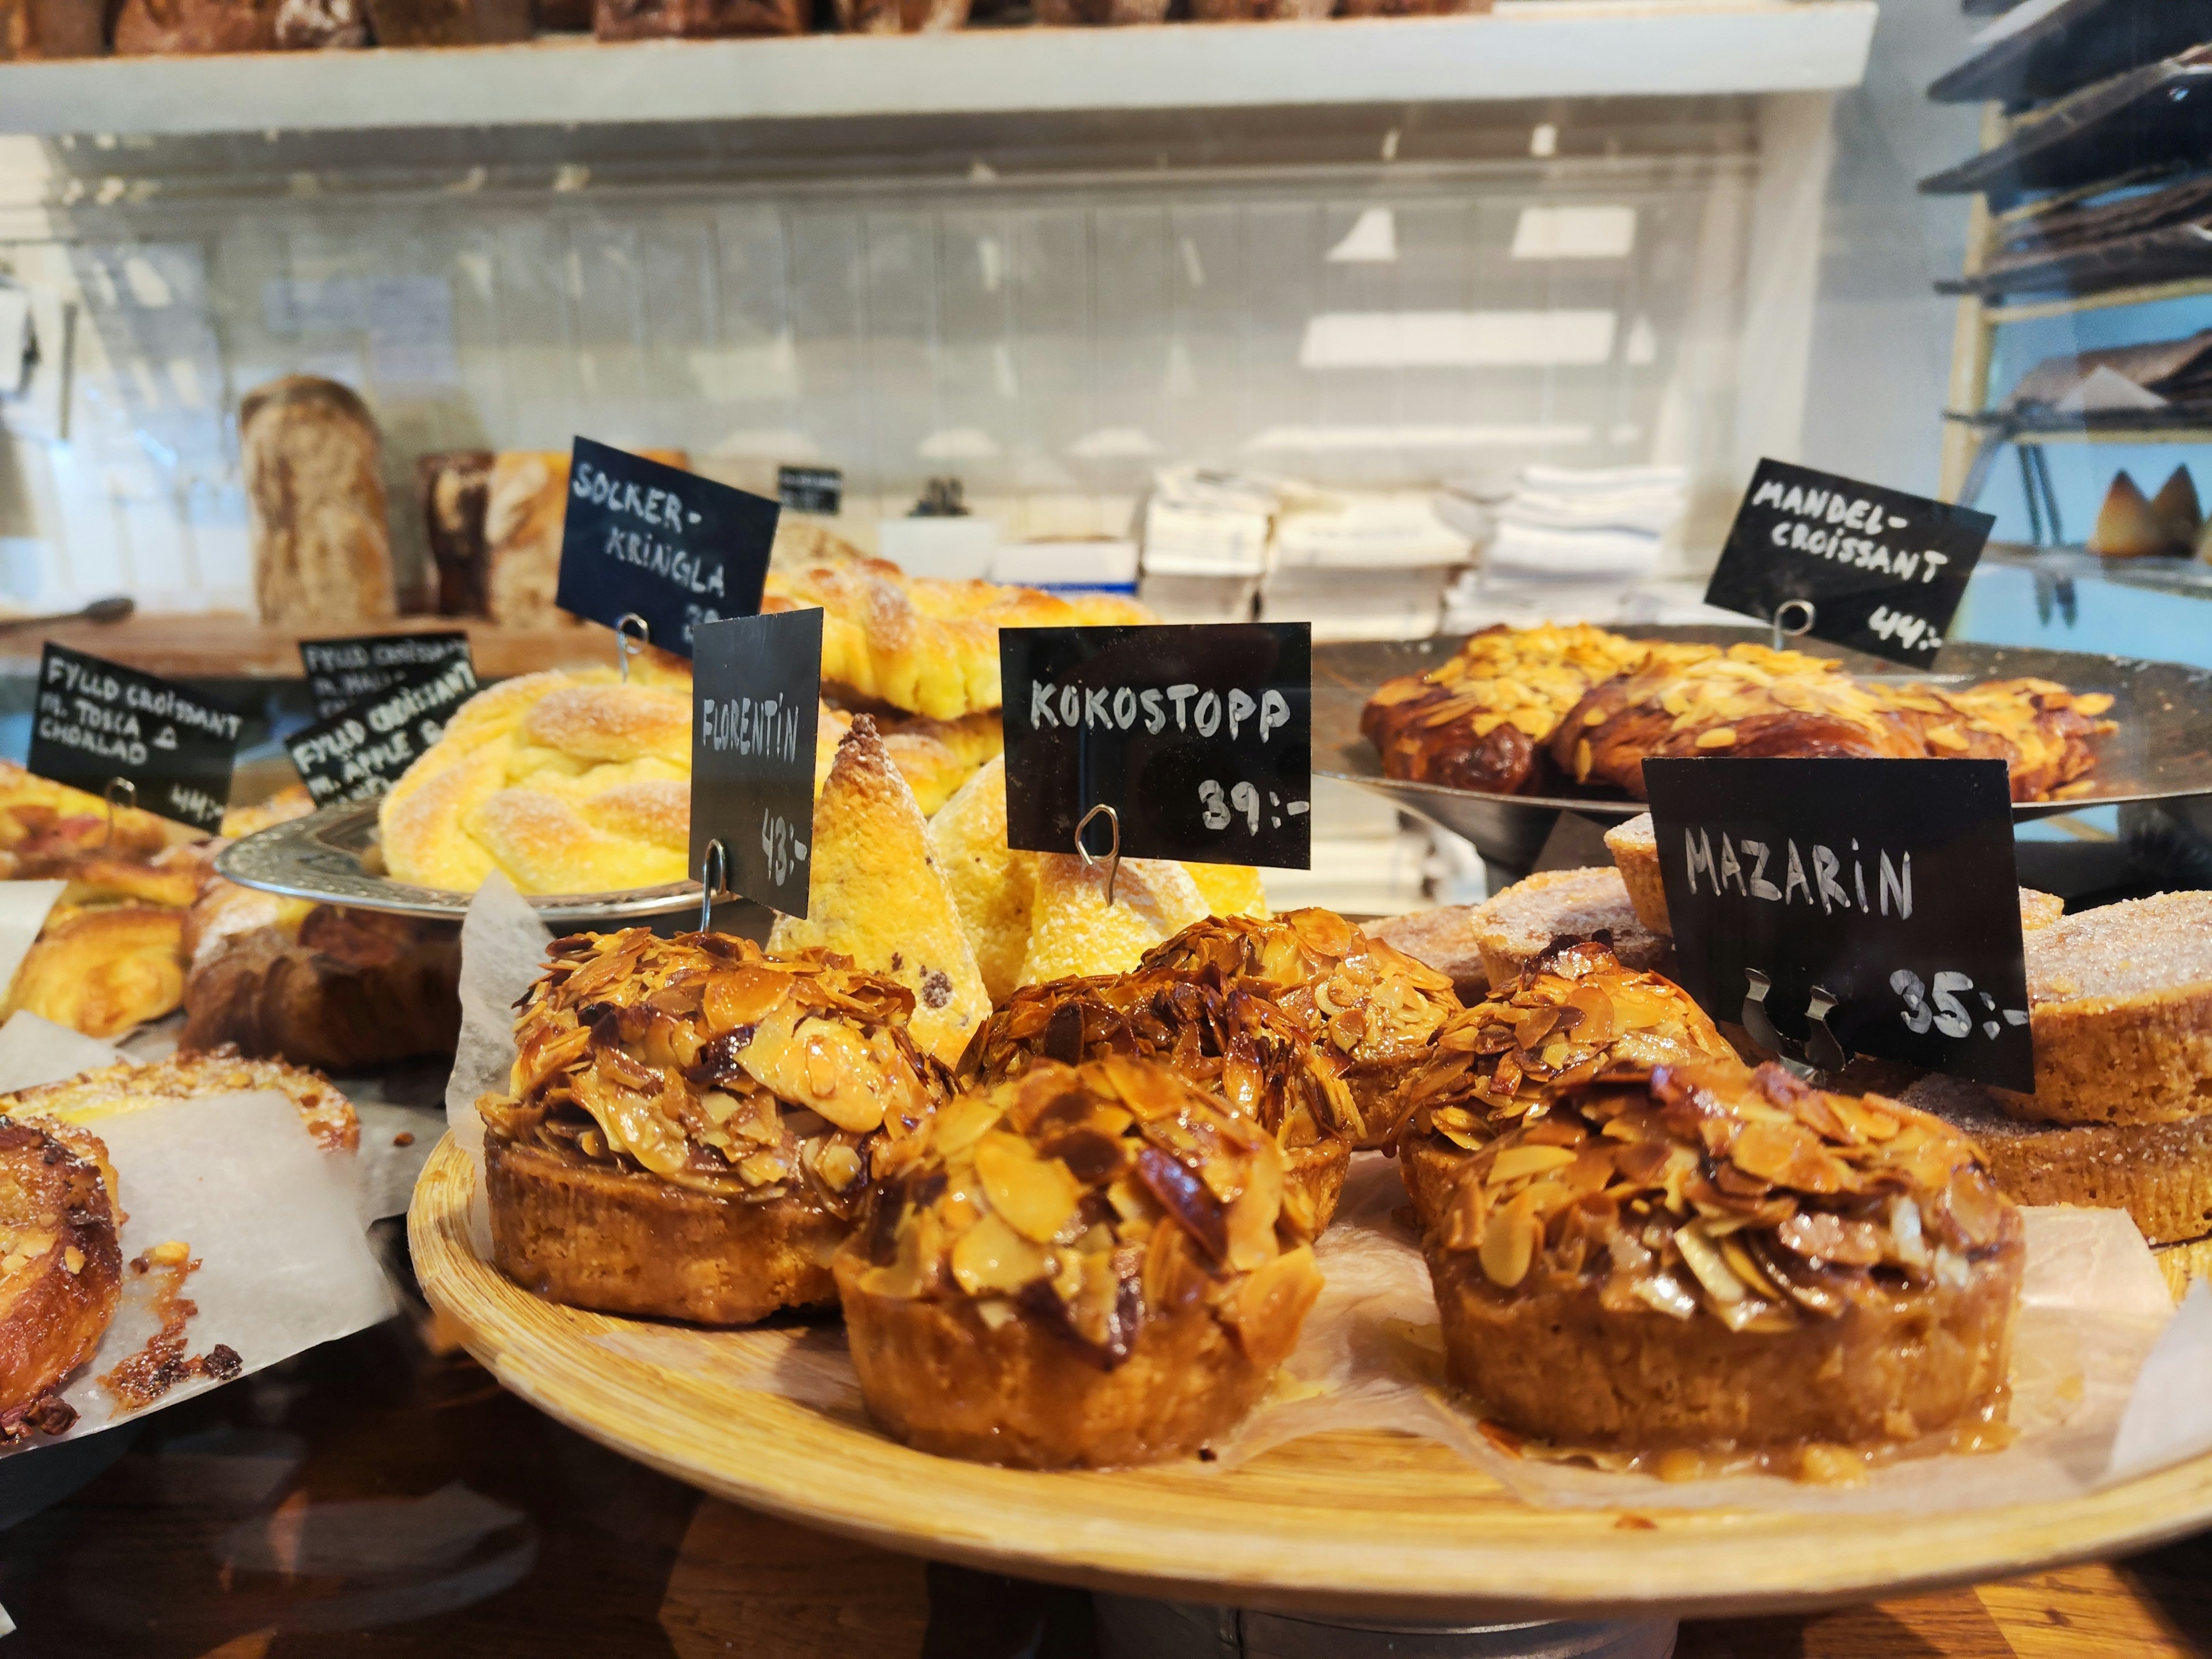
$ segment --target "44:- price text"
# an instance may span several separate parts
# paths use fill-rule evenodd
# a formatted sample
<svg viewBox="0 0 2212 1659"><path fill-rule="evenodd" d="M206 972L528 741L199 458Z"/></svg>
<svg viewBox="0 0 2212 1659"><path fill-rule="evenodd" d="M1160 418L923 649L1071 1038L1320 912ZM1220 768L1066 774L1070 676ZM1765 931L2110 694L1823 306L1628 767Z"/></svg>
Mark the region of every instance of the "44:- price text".
<svg viewBox="0 0 2212 1659"><path fill-rule="evenodd" d="M2027 1010L1999 1007L1989 993L1977 990L1969 976L1951 970L1936 973L1931 988L1911 970L1900 969L1890 975L1889 987L1905 1004L1900 1017L1909 1030L1917 1035L1933 1029L1951 1038L1969 1036L1978 1025L1984 1037L1996 1038L2005 1025L2020 1026L2029 1023Z"/></svg>
<svg viewBox="0 0 2212 1659"><path fill-rule="evenodd" d="M1262 811L1260 790L1251 781L1239 781L1225 793L1218 781L1206 780L1199 786L1203 822L1207 830L1227 830L1239 813L1244 817L1249 834L1258 835ZM1306 799L1284 800L1272 790L1267 793L1267 809L1270 827L1280 828L1285 817L1304 815L1310 810Z"/></svg>
<svg viewBox="0 0 2212 1659"><path fill-rule="evenodd" d="M791 822L782 815L763 811L761 831L761 848L767 863L767 872L771 883L780 887L789 879L797 863L804 862L808 855L807 843L798 839Z"/></svg>
<svg viewBox="0 0 2212 1659"><path fill-rule="evenodd" d="M1868 628L1879 637L1893 641L1908 650L1925 649L1931 652L1941 648L1944 641L1935 628L1922 617L1891 610L1887 605L1878 605L1869 618Z"/></svg>

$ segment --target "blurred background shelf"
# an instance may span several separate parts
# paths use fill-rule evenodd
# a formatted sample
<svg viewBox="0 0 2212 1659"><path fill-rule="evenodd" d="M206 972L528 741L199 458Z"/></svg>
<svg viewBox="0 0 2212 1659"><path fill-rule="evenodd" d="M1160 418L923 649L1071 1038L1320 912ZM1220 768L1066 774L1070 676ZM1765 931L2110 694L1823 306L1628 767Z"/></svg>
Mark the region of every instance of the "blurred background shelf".
<svg viewBox="0 0 2212 1659"><path fill-rule="evenodd" d="M1612 96L1823 91L1856 84L1864 70L1877 9L1872 0L1738 0L1737 3L1673 4L1650 0L1503 0L1489 15L1091 29L981 28L948 33L599 44L580 37L501 46L0 63L0 132L24 135L102 134L175 135L527 125L586 126L733 120L799 120L1120 110L1194 110Z"/></svg>

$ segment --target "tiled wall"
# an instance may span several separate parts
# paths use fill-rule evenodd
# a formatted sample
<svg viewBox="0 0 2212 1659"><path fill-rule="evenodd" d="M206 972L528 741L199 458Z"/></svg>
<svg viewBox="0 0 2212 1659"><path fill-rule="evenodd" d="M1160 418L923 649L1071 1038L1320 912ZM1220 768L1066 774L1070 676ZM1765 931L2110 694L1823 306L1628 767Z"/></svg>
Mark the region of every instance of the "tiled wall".
<svg viewBox="0 0 2212 1659"><path fill-rule="evenodd" d="M0 586L40 603L123 588L176 607L245 605L249 579L231 412L244 390L284 372L320 372L357 385L384 422L403 569L420 564L406 467L433 447L564 447L572 434L688 448L705 468L759 487L781 461L842 466L859 540L879 514L902 512L928 477L952 473L1011 534L1123 532L1154 465L1194 459L1346 485L1419 483L1545 459L1577 465L1680 459L1711 489L1727 489L1737 446L1735 369L1757 157L1710 143L1639 157L1171 171L1031 181L999 177L600 186L568 172L541 190L301 193L58 216L73 245L0 246L25 281L66 288L80 302L68 441L11 444L0 479Z"/></svg>

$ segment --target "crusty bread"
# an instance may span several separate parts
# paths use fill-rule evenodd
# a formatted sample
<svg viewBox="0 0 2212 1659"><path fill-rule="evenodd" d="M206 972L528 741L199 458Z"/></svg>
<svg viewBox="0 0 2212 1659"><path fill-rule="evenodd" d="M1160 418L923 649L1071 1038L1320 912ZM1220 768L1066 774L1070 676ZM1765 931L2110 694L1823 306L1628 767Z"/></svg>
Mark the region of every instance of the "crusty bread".
<svg viewBox="0 0 2212 1659"><path fill-rule="evenodd" d="M459 1032L459 929L456 924L351 909L264 893L211 878L191 908L185 942L189 965L184 995L188 1020L181 1040L185 1048L209 1049L230 1042L248 1056L272 1056L330 1071L356 1072L422 1054L452 1054Z"/></svg>
<svg viewBox="0 0 2212 1659"><path fill-rule="evenodd" d="M2212 892L2181 892L2117 903L2070 915L2027 935L2028 988L2038 1085L2033 1095L1999 1091L1998 1099L2016 1115L2053 1123L2166 1124L2212 1110Z"/></svg>
<svg viewBox="0 0 2212 1659"><path fill-rule="evenodd" d="M994 1006L1004 1002L1020 983L1030 943L1038 854L1007 848L1004 763L1001 757L984 764L929 821L928 836L933 860L951 895L977 963L986 993Z"/></svg>
<svg viewBox="0 0 2212 1659"><path fill-rule="evenodd" d="M100 56L106 52L104 0L0 0L0 61L53 59Z"/></svg>
<svg viewBox="0 0 2212 1659"><path fill-rule="evenodd" d="M497 454L492 463L483 507L484 601L491 619L508 628L538 629L573 624L579 621L556 606L561 544L565 519L570 457L564 452L512 452ZM689 457L684 451L646 448L635 453L678 469L689 467Z"/></svg>
<svg viewBox="0 0 2212 1659"><path fill-rule="evenodd" d="M2027 1255L2023 1218L1998 1192L1971 1143L1936 1118L1879 1097L1848 1097L1813 1088L1782 1070L1693 1063L1563 1089L1515 1129L1475 1151L1425 1240L1451 1376L1505 1430L1572 1449L1802 1456L1820 1446L1866 1448L1980 1425L2002 1410L2013 1326Z"/></svg>
<svg viewBox="0 0 2212 1659"><path fill-rule="evenodd" d="M417 499L437 579L437 611L441 616L478 617L487 615L487 507L494 455L490 451L462 449L425 453L416 458L415 474Z"/></svg>
<svg viewBox="0 0 2212 1659"><path fill-rule="evenodd" d="M240 1091L270 1091L285 1095L298 1113L303 1127L325 1151L353 1151L359 1146L359 1122L350 1102L325 1076L280 1060L245 1059L228 1046L203 1053L182 1049L158 1061L122 1061L65 1079L0 1096L0 1113L52 1119L71 1124L94 1123L105 1117L177 1101Z"/></svg>
<svg viewBox="0 0 2212 1659"><path fill-rule="evenodd" d="M855 716L817 803L810 866L810 912L805 919L778 915L769 945L776 953L818 946L847 957L861 970L883 975L911 990L916 1000L910 1027L916 1044L950 1066L991 1008L976 963L945 881L930 854L926 823L910 790L876 733L872 720Z"/></svg>
<svg viewBox="0 0 2212 1659"><path fill-rule="evenodd" d="M86 910L48 928L24 957L9 992L4 1012L27 1011L90 1036L107 1039L175 1011L183 1000L185 978L183 944L186 917L181 909L132 905Z"/></svg>
<svg viewBox="0 0 2212 1659"><path fill-rule="evenodd" d="M1962 1080L1929 1073L1903 1091L1905 1102L1936 1113L1976 1140L2001 1188L2017 1203L2124 1209L2153 1245L2192 1240L2212 1232L2212 1114L2167 1122L2117 1122L2061 1125L2022 1121L2002 1109L1988 1091Z"/></svg>
<svg viewBox="0 0 2212 1659"><path fill-rule="evenodd" d="M1652 817L1644 812L1607 830L1604 840L1625 882L1638 921L1654 934L1673 937ZM2024 888L2019 890L2022 930L2032 931L2051 925L2063 915L2064 901L2057 896Z"/></svg>
<svg viewBox="0 0 2212 1659"><path fill-rule="evenodd" d="M122 1264L117 1231L119 1212L104 1146L91 1135L25 1118L0 1115L0 1442L15 1438L29 1428L58 1433L75 1422L75 1412L52 1397L67 1376L93 1354L113 1316L119 1301Z"/></svg>
<svg viewBox="0 0 2212 1659"><path fill-rule="evenodd" d="M1480 1000L1491 986L1474 933L1474 920L1477 906L1455 905L1414 912L1364 925L1365 933L1449 977L1459 998L1468 1004Z"/></svg>
<svg viewBox="0 0 2212 1659"><path fill-rule="evenodd" d="M367 407L349 387L310 376L289 376L257 388L241 401L239 415L240 465L248 503L257 611L263 623L325 629L391 618L396 611L379 431Z"/></svg>
<svg viewBox="0 0 2212 1659"><path fill-rule="evenodd" d="M562 1156L552 1149L492 1139L486 1146L486 1173L495 1266L525 1288L564 1305L719 1325L751 1323L779 1310L831 1303L837 1293L827 1264L851 1225L796 1190L760 1203L681 1188L647 1174Z"/></svg>
<svg viewBox="0 0 2212 1659"><path fill-rule="evenodd" d="M1556 938L1610 933L1614 955L1625 967L1672 975L1674 966L1671 939L1651 931L1638 918L1620 872L1610 867L1586 868L1538 872L1495 895L1476 908L1470 921L1486 976L1493 987L1513 981Z"/></svg>

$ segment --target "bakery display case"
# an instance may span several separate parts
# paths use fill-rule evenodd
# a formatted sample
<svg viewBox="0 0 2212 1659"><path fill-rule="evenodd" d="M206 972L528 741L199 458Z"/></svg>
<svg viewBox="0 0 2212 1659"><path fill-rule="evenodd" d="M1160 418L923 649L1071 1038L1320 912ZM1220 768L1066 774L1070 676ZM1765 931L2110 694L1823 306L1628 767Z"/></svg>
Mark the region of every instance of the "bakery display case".
<svg viewBox="0 0 2212 1659"><path fill-rule="evenodd" d="M1863 0L0 0L0 1633L30 1653L489 1652L1565 1656L2212 1648L2194 1593L2212 1520L2212 664L2196 627L2207 530L2186 458L2204 380L2192 112L2212 11L2066 0L1911 9ZM2156 441L2086 503L2063 456Z"/></svg>

